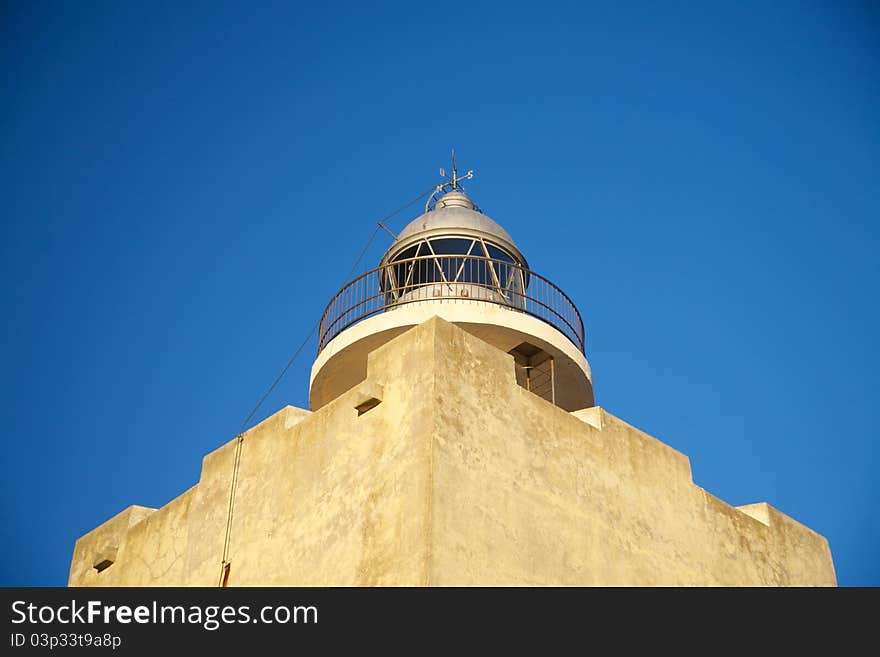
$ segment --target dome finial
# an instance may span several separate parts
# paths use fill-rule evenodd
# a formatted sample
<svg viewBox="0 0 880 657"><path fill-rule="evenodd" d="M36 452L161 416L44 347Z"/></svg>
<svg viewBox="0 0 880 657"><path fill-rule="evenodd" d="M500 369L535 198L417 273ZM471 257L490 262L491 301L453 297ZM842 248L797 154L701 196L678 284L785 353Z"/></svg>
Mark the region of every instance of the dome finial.
<svg viewBox="0 0 880 657"><path fill-rule="evenodd" d="M452 151L452 175L450 176L446 173L445 169L441 167L439 173L446 180L437 186L427 201L425 207L426 212L431 209L431 205L437 195L449 186L451 192L455 192L460 194L465 190L459 181L472 179L475 176L473 170L468 170L464 176L459 177L457 173L457 165L454 148Z"/></svg>
<svg viewBox="0 0 880 657"><path fill-rule="evenodd" d="M452 183L452 187L453 191L458 191L457 163L456 162L455 152L452 148L452 160L453 174L451 179ZM472 170L468 172L465 177L467 179L471 178L473 174ZM445 175L445 173L441 168L441 175Z"/></svg>

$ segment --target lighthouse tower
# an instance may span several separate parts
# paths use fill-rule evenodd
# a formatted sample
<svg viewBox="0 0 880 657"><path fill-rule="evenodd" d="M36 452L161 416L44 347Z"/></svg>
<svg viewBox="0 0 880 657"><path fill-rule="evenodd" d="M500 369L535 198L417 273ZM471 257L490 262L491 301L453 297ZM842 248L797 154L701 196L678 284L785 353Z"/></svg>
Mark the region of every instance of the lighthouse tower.
<svg viewBox="0 0 880 657"><path fill-rule="evenodd" d="M310 409L286 406L203 457L199 482L159 508L128 507L82 536L74 547L69 580L71 586L513 586L555 585L674 586L835 585L836 577L827 539L762 501L733 507L694 483L689 457L595 405L581 315L567 294L531 268L522 249L502 227L481 211L464 191L454 162L451 176L438 185L421 214L401 231L373 269L347 283L330 301L320 321L318 352L310 378Z"/></svg>
<svg viewBox="0 0 880 657"><path fill-rule="evenodd" d="M585 353L583 320L576 306L560 288L530 269L526 257L505 229L480 210L463 189L460 180L472 178L472 171L459 178L454 158L452 175L439 185L426 204L424 213L412 220L395 239L376 268L347 283L328 303L320 324L318 356L311 371L310 406L314 411L365 379L368 354L408 329L436 315L514 356L518 383L551 403L570 411L593 406L594 399L591 372Z"/></svg>

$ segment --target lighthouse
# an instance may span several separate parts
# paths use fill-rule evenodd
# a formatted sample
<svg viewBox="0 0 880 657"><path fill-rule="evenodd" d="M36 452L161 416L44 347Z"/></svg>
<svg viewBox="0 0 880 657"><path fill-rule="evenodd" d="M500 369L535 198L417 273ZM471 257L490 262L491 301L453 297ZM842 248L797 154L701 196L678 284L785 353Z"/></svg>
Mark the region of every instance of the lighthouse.
<svg viewBox="0 0 880 657"><path fill-rule="evenodd" d="M311 371L309 403L314 411L364 379L368 353L407 330L437 315L514 357L518 384L562 409L572 411L593 406L594 398L591 371L585 353L584 321L578 309L562 289L530 268L526 256L506 230L481 210L465 192L460 180L472 178L472 170L459 179L454 158L452 173L429 197L423 213L413 219L396 237L375 268L347 283L330 301L323 314L319 329L318 354Z"/></svg>
<svg viewBox="0 0 880 657"><path fill-rule="evenodd" d="M328 302L318 325L318 346L309 381L309 409L286 406L203 457L199 482L158 509L133 504L82 536L74 547L69 580L71 586L777 586L834 586L837 580L827 539L764 502L732 506L694 483L689 457L595 404L582 315L570 297L529 265L525 247L475 204L454 164L417 215L395 238L372 269L346 283ZM103 428L121 435L124 427Z"/></svg>

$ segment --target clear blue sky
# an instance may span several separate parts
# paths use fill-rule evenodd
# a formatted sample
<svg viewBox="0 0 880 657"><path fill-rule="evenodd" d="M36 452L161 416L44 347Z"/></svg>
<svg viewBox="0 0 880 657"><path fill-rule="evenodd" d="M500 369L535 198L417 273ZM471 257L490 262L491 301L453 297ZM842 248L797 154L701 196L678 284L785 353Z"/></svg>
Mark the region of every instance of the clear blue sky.
<svg viewBox="0 0 880 657"><path fill-rule="evenodd" d="M2 197L3 342L2 585L64 585L75 539L131 504L161 506L197 482L202 456L227 441L323 310L380 218L435 183L454 146L462 166L477 171L468 192L513 235L535 270L562 286L583 313L598 404L690 456L696 483L733 505L764 500L828 537L841 585L880 584L880 499L877 401L880 173L880 15L869 3L797 2L661 3L351 3L229 3L12 2L0 9L0 193ZM287 404L306 407L313 341L257 416L261 419ZM363 263L372 268L389 240L380 234ZM389 222L396 231L415 215L416 207Z"/></svg>

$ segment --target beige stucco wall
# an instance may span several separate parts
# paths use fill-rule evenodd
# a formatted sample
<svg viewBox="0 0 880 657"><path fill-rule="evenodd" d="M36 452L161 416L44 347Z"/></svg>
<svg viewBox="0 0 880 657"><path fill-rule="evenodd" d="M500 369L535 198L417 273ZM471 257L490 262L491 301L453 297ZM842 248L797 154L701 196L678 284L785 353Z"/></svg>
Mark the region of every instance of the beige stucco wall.
<svg viewBox="0 0 880 657"><path fill-rule="evenodd" d="M594 404L591 369L585 356L568 337L550 324L527 313L512 310L508 307L474 300L459 301L447 299L443 301L430 300L408 303L377 314L351 326L332 339L321 351L313 363L310 379L310 407L315 410L366 378L366 362L368 354L395 337L435 316L454 324L505 352L509 352L523 342L533 344L554 357L558 387L556 404L571 411Z"/></svg>
<svg viewBox="0 0 880 657"><path fill-rule="evenodd" d="M596 407L568 414L515 384L513 357L436 317L404 333L370 354L367 379L314 413L288 406L244 434L230 545L229 585L835 585L835 574L825 538L763 503L735 509L693 484L687 457ZM131 507L77 541L70 572L70 585L217 585L220 573L235 445L234 439L205 458L199 484L158 510ZM359 416L355 407L373 397L382 403ZM92 566L112 553L114 564L99 573Z"/></svg>

